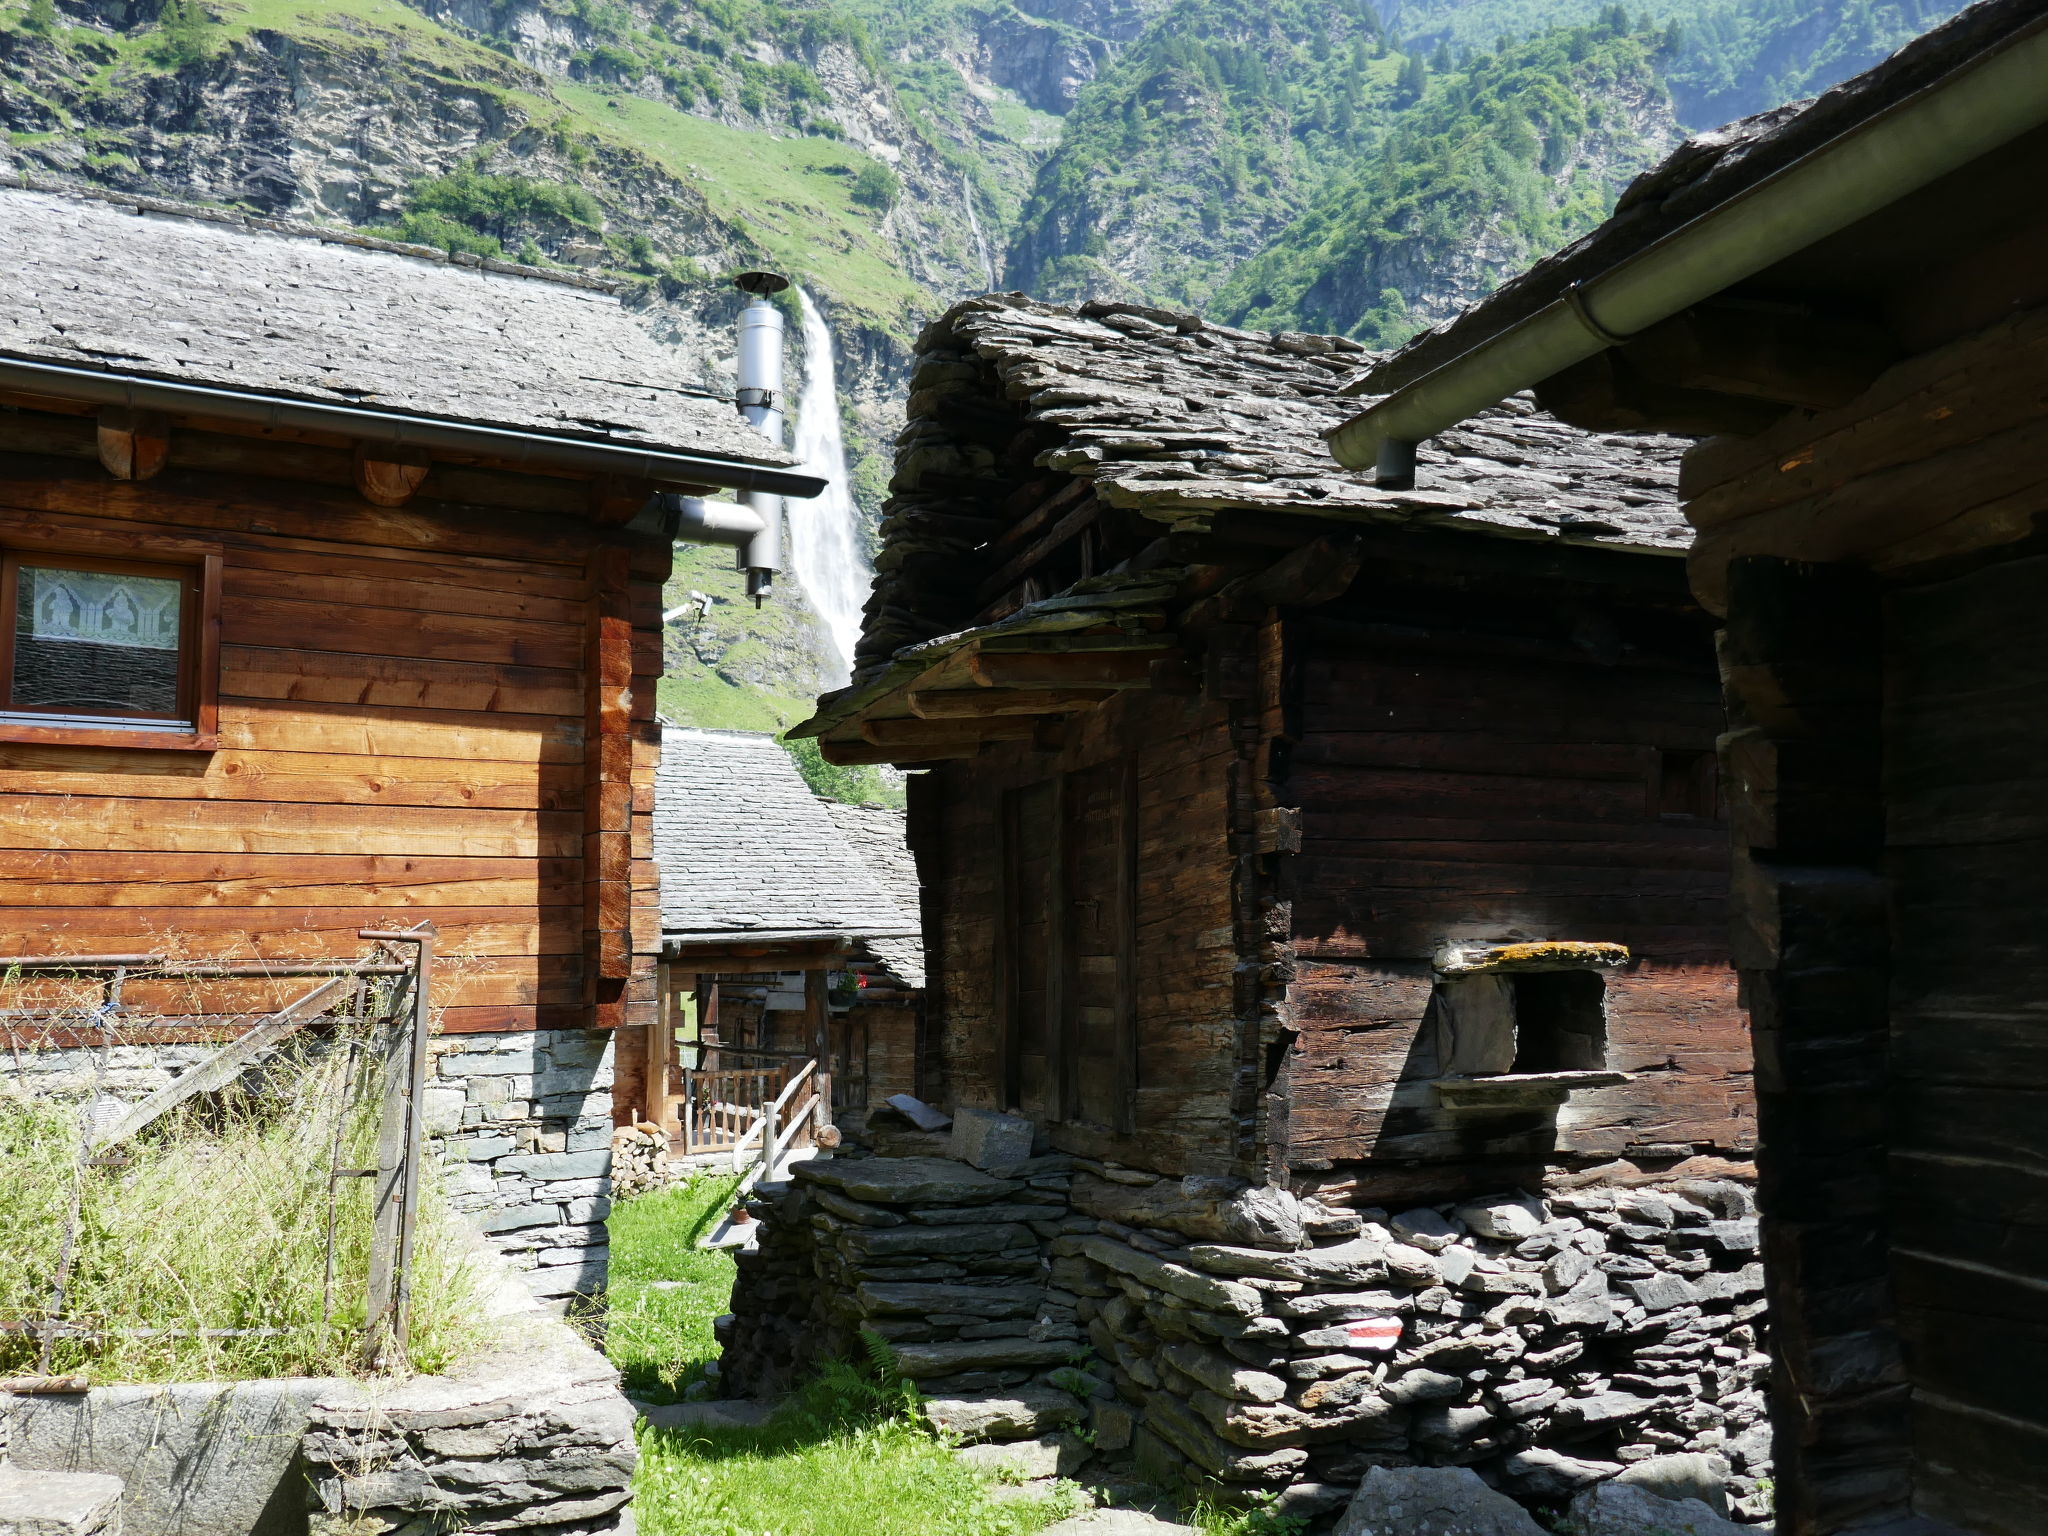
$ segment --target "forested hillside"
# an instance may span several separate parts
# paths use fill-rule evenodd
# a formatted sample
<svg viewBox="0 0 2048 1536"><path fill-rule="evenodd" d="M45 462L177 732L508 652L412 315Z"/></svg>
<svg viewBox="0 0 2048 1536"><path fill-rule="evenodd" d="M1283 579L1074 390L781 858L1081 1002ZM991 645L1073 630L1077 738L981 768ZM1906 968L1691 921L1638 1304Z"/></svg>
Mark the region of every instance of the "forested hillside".
<svg viewBox="0 0 2048 1536"><path fill-rule="evenodd" d="M887 485L911 342L921 324L957 296L1003 285L1061 299L1120 297L1191 307L1247 325L1341 331L1382 346L1449 314L1543 251L1597 222L1625 182L1686 132L1794 98L1853 73L1958 8L1949 0L1244 0L0 0L0 173L65 179L371 230L427 245L612 273L647 326L676 345L677 382L729 386L734 268L772 264L803 283L832 329L853 490L870 529ZM827 676L829 646L787 580L772 618L737 603L726 575L696 559L670 601L710 615L672 637L673 709L709 723L765 725L790 716Z"/></svg>

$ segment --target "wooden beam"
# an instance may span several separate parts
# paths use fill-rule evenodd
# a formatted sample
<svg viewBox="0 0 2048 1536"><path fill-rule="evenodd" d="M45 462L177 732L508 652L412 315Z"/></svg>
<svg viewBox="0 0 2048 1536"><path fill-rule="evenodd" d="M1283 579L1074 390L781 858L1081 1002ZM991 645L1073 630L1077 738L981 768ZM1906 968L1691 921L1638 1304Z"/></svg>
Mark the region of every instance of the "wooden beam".
<svg viewBox="0 0 2048 1536"><path fill-rule="evenodd" d="M715 976L725 974L788 970L832 969L838 965L849 951L846 941L837 939L747 943L741 937L672 949L669 964L676 975ZM715 1025L716 1003L713 1007Z"/></svg>
<svg viewBox="0 0 2048 1536"><path fill-rule="evenodd" d="M129 410L125 407L106 407L97 414L97 451L102 466L116 479L140 481L150 479L163 469L169 457L169 420L159 412Z"/></svg>
<svg viewBox="0 0 2048 1536"><path fill-rule="evenodd" d="M1541 407L1568 424L1595 431L1662 431L1691 436L1746 435L1763 430L1783 414L1783 408L1762 401L1701 389L1684 388L1648 379L1613 349L1597 354L1539 382L1534 389Z"/></svg>
<svg viewBox="0 0 2048 1536"><path fill-rule="evenodd" d="M975 756L979 749L979 740L937 745L883 747L867 741L842 740L820 740L820 752L826 762L842 766L855 766L879 764L912 764Z"/></svg>
<svg viewBox="0 0 2048 1536"><path fill-rule="evenodd" d="M358 444L353 455L353 472L356 489L365 499L378 506L401 507L418 489L432 467L431 457L424 451L393 446Z"/></svg>
<svg viewBox="0 0 2048 1536"><path fill-rule="evenodd" d="M359 985L353 973L329 978L269 1016L201 1063L128 1109L115 1123L92 1134L91 1145L99 1149L130 1138L173 1108L200 1093L224 1087L260 1055L300 1029Z"/></svg>
<svg viewBox="0 0 2048 1536"><path fill-rule="evenodd" d="M934 746L977 743L983 741L1030 739L1036 720L1029 716L1000 716L980 718L927 719L904 717L864 720L860 727L863 738L878 746Z"/></svg>
<svg viewBox="0 0 2048 1536"><path fill-rule="evenodd" d="M940 720L1013 715L1033 715L1061 713L1088 708L1116 695L1116 689L964 689L911 692L906 701L914 714L925 719Z"/></svg>
<svg viewBox="0 0 2048 1536"><path fill-rule="evenodd" d="M1085 653L1044 654L981 652L970 658L967 666L974 681L982 687L1038 689L1068 687L1109 688L1143 688L1149 681L1152 663L1167 656L1169 648L1162 646L1152 650Z"/></svg>
<svg viewBox="0 0 2048 1536"><path fill-rule="evenodd" d="M1797 306L1726 301L1699 306L1656 325L1629 341L1621 351L1629 366L1654 383L1816 410L1841 406L1856 398L1901 355L1898 345L1884 329L1854 321L1818 316Z"/></svg>
<svg viewBox="0 0 2048 1536"><path fill-rule="evenodd" d="M1006 592L1048 556L1094 523L1100 515L1101 503L1091 497L1054 524L1051 529L1007 561L978 585L974 596L977 602L986 603Z"/></svg>
<svg viewBox="0 0 2048 1536"><path fill-rule="evenodd" d="M1030 633L1018 635L991 635L978 642L977 649L981 654L1048 654L1122 652L1142 651L1155 653L1175 647L1178 643L1177 636L1162 631L1133 634L1120 631L1083 633Z"/></svg>

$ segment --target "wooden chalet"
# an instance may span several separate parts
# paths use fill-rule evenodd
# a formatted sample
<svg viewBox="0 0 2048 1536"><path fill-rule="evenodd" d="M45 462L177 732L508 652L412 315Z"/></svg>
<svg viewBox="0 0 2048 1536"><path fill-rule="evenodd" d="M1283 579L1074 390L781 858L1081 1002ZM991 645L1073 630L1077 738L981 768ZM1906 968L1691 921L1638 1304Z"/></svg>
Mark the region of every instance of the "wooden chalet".
<svg viewBox="0 0 2048 1536"><path fill-rule="evenodd" d="M643 1103L650 1120L668 1131L674 1156L728 1152L756 1113L804 1076L789 1104L817 1095L819 1126L841 1118L857 1126L871 1103L918 1088L919 1001L924 982L914 870L909 870L900 811L828 801L812 793L789 755L771 735L663 726L652 835L662 890L661 981L663 1025L651 1038Z"/></svg>
<svg viewBox="0 0 2048 1536"><path fill-rule="evenodd" d="M1707 618L1686 592L1673 439L1584 433L1511 401L1430 449L1427 489L1389 493L1330 465L1319 436L1352 409L1336 392L1373 360L1345 339L1231 330L1186 314L1110 303L1063 309L1000 294L958 304L922 336L857 676L804 726L830 760L912 766L910 816L928 943L926 1095L941 1104L1013 1109L1040 1122L1051 1147L1163 1174L1230 1173L1365 1207L1541 1184L1547 1172L1634 1160L1644 1169L1723 1167L1750 1146L1749 1059L1725 943L1726 842L1712 759L1722 719Z"/></svg>
<svg viewBox="0 0 2048 1536"><path fill-rule="evenodd" d="M1792 1536L1869 1530L2039 1536L2048 1522L2048 1132L2042 924L2048 885L2041 849L2048 640L2048 462L2042 451L2048 385L2048 17L2037 2L1987 0L1806 107L1737 124L1684 146L1630 189L1612 221L1441 331L1420 338L1362 381L1373 402L1332 439L1340 460L1401 471L1407 448L1517 387L1591 431L1653 428L1703 434L1680 471L1695 594L1719 616L1731 731L1722 744L1735 844L1735 950L1757 1039L1760 1195L1774 1338L1778 1530Z"/></svg>
<svg viewBox="0 0 2048 1536"><path fill-rule="evenodd" d="M0 954L298 958L358 953L360 928L435 923L441 952L433 1000L449 1052L524 1060L532 1091L452 1106L440 1131L513 1137L524 1154L609 1143L589 1096L608 1093L608 1034L653 1023L660 924L651 843L662 586L672 551L664 491L730 486L810 495L819 487L721 401L685 387L678 366L606 284L225 212L108 195L0 188L0 725ZM130 1010L178 1012L178 999L134 982Z"/></svg>

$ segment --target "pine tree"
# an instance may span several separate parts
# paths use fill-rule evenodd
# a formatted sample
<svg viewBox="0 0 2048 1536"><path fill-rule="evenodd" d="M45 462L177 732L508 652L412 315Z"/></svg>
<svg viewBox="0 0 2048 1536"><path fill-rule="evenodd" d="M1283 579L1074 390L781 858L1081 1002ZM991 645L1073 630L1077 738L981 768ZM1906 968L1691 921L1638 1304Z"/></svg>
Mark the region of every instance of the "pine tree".
<svg viewBox="0 0 2048 1536"><path fill-rule="evenodd" d="M1408 105L1420 100L1425 91L1428 72L1420 54L1408 54L1404 59L1397 78L1396 89L1396 104Z"/></svg>

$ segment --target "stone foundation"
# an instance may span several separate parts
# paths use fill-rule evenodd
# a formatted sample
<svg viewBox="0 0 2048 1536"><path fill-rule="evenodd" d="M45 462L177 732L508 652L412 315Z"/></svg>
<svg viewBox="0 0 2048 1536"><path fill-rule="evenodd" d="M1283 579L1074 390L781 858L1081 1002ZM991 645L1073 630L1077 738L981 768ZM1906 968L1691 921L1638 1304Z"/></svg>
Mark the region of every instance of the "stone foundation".
<svg viewBox="0 0 2048 1536"><path fill-rule="evenodd" d="M611 1208L613 1040L609 1032L572 1030L436 1036L426 1105L427 1125L445 1160L444 1179L453 1207L468 1214L536 1296L556 1301L602 1289L607 1276L608 1240L604 1222Z"/></svg>
<svg viewBox="0 0 2048 1536"><path fill-rule="evenodd" d="M1739 1517L1766 1515L1769 1436L1763 1393L1761 1267L1750 1191L1730 1179L1511 1196L1397 1212L1340 1212L1226 1179L1170 1180L1077 1158L1043 1157L985 1172L941 1158L876 1158L802 1166L788 1192L756 1208L767 1224L757 1253L742 1257L723 1375L742 1394L783 1390L820 1357L858 1352L863 1329L890 1341L900 1367L931 1399L930 1416L972 1438L1023 1440L1087 1417L1098 1454L1129 1450L1153 1481L1208 1484L1246 1503L1277 1496L1286 1510L1320 1517L1338 1508L1373 1466L1464 1466L1529 1505L1555 1509L1578 1490L1674 1452L1701 1453Z"/></svg>

